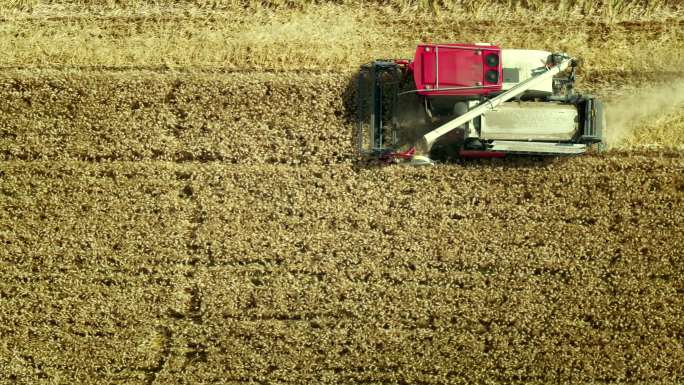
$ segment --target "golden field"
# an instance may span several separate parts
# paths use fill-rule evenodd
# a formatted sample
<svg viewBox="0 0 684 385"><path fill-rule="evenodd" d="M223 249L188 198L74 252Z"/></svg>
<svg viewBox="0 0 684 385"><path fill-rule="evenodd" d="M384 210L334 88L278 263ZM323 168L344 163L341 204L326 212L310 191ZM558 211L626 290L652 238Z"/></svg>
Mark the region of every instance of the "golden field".
<svg viewBox="0 0 684 385"><path fill-rule="evenodd" d="M2 163L2 254L1 318L3 379L19 383L136 383L221 382L309 383L408 382L433 383L592 383L601 382L676 383L681 378L682 280L683 156L658 157L626 154L546 162L527 160L416 169L407 168L357 169L351 165L230 165L218 163L37 161L11 161Z"/></svg>
<svg viewBox="0 0 684 385"><path fill-rule="evenodd" d="M18 0L0 6L0 273L0 384L324 383L337 384L676 384L684 382L683 330L684 128L682 101L684 14L676 1L502 1L486 4L464 1L179 1L169 5L139 1L50 1ZM584 63L579 88L608 100L614 141L609 152L568 159L514 159L444 164L429 168L381 167L360 163L353 151L354 75L360 63L381 57L410 57L415 44L422 41L491 41L503 46L563 50L579 56Z"/></svg>

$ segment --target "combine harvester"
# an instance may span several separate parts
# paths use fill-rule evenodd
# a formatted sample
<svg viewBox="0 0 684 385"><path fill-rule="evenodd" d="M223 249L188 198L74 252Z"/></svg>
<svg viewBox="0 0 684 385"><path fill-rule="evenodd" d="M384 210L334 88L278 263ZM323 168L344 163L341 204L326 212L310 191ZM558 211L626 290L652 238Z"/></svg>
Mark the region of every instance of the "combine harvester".
<svg viewBox="0 0 684 385"><path fill-rule="evenodd" d="M362 66L358 86L358 131L357 146L362 155L388 162L408 161L412 164L432 164L432 159L502 157L508 154L554 156L582 154L601 144L604 120L602 103L594 98L573 92L578 61L564 54L537 50L502 49L490 44L423 44L418 46L413 60L378 60Z"/></svg>

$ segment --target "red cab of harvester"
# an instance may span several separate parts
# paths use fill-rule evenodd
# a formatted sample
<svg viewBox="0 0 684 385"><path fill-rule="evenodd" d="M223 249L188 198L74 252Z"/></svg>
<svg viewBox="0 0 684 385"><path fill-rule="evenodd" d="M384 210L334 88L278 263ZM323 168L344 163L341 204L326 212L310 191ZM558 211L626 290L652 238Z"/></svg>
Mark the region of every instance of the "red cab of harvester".
<svg viewBox="0 0 684 385"><path fill-rule="evenodd" d="M473 44L420 44L416 50L414 60L408 66L413 75L417 93L426 96L446 95L455 96L480 96L501 91L502 83L501 49L495 45Z"/></svg>

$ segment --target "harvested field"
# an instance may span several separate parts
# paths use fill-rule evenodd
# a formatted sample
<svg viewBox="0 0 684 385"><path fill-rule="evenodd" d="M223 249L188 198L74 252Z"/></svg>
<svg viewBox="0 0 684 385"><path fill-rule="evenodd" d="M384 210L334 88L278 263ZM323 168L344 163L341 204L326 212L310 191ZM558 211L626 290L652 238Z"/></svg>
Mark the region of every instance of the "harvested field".
<svg viewBox="0 0 684 385"><path fill-rule="evenodd" d="M468 2L411 1L311 3L307 1L178 1L171 7L134 0L113 2L20 0L0 7L0 198L0 384L106 383L415 384L674 384L684 383L684 114L678 87L684 77L683 14L677 1L519 1L474 5ZM610 152L569 159L517 159L463 162L426 168L380 167L359 163L353 151L354 71L371 58L409 56L416 42L490 40L507 47L558 49L578 54L585 62L580 87L607 100L623 130ZM673 94L641 104L635 95L657 95L659 88Z"/></svg>
<svg viewBox="0 0 684 385"><path fill-rule="evenodd" d="M29 70L10 73L1 81L0 94L7 101L2 108L0 153L4 159L157 160L218 160L231 163L329 163L353 157L351 112L344 102L352 99L352 90L347 90L352 78L336 74L271 74L263 73L198 75L159 74L146 72L100 73L70 73L49 70L34 76ZM294 106L291 100L302 100Z"/></svg>
<svg viewBox="0 0 684 385"><path fill-rule="evenodd" d="M61 377L61 382L161 380L168 382L258 381L267 382L365 382L399 381L429 383L485 381L532 383L605 381L676 382L682 379L683 278L681 229L684 225L684 157L654 157L624 155L542 163L526 161L419 169L402 168L355 169L351 166L315 166L239 165L150 162L3 162L2 167L2 292L3 376L28 384Z"/></svg>

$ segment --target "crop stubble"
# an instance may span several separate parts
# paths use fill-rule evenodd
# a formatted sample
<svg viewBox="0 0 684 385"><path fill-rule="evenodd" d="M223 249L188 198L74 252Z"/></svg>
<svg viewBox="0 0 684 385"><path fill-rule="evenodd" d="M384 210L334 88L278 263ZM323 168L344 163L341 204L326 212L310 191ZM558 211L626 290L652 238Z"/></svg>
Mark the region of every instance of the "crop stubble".
<svg viewBox="0 0 684 385"><path fill-rule="evenodd" d="M231 163L303 163L334 162L350 156L352 150L350 112L345 106L345 87L352 78L337 74L270 74L256 73L215 75L161 74L145 72L103 73L46 71L35 75L25 70L7 74L1 81L0 93L5 99L0 112L3 118L0 122L0 152L4 159L161 160L218 160ZM353 98L350 91L347 100Z"/></svg>
<svg viewBox="0 0 684 385"><path fill-rule="evenodd" d="M684 162L681 156L659 158L627 155L541 163L533 161L412 169L402 168L356 169L351 165L320 166L185 164L150 162L3 162L2 167L2 275L0 311L4 348L2 376L23 383L75 380L193 382L221 381L312 382L403 381L429 383L488 381L539 383L609 381L674 382L682 380L682 249Z"/></svg>

